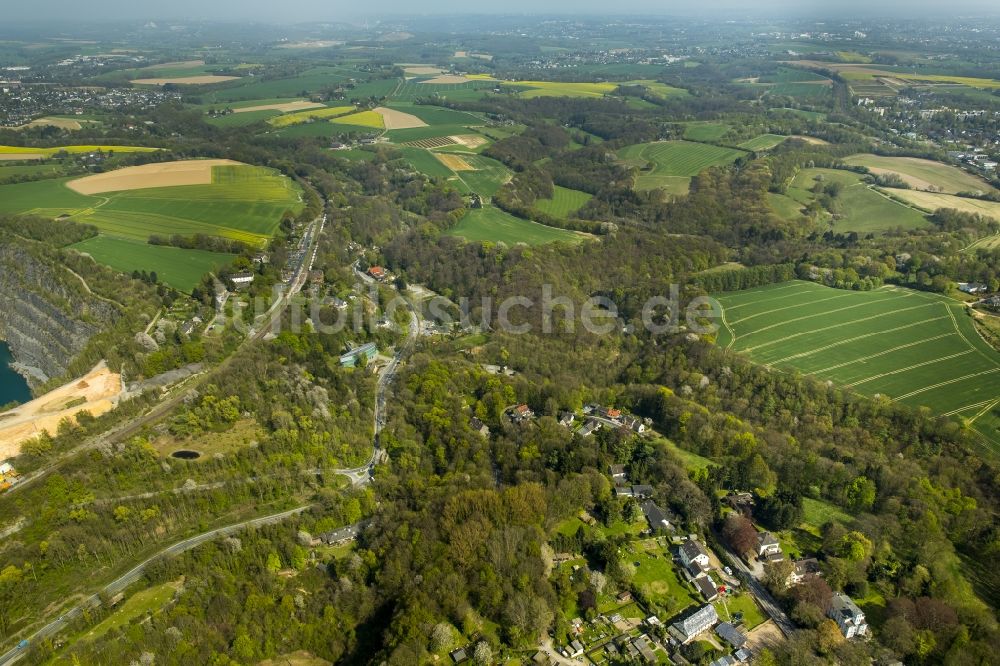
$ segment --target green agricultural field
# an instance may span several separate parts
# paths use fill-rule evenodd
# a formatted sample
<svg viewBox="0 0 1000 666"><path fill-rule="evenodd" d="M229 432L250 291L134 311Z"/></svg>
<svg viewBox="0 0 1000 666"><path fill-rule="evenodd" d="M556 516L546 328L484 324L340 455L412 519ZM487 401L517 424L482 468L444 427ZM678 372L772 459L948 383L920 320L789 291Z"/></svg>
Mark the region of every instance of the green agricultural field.
<svg viewBox="0 0 1000 666"><path fill-rule="evenodd" d="M683 138L687 140L701 142L712 142L720 140L732 127L726 123L708 122L691 122L689 123L684 123L684 131Z"/></svg>
<svg viewBox="0 0 1000 666"><path fill-rule="evenodd" d="M763 134L740 144L739 147L745 150L754 151L764 151L769 150L783 143L788 137L772 134Z"/></svg>
<svg viewBox="0 0 1000 666"><path fill-rule="evenodd" d="M247 166L218 166L213 169L214 182L210 185L200 185L153 188L116 192L90 196L79 194L66 187L66 178L0 186L0 213L41 215L56 218L64 215L77 222L95 225L105 235L145 242L151 234L169 235L173 234L190 235L201 233L229 238L257 245L264 243L273 235L285 211L297 212L302 206L299 189L292 181L269 169Z"/></svg>
<svg viewBox="0 0 1000 666"><path fill-rule="evenodd" d="M788 83L779 83L769 88L768 95L779 95L808 100L812 102L824 100L832 96L832 87L822 82L792 82Z"/></svg>
<svg viewBox="0 0 1000 666"><path fill-rule="evenodd" d="M987 193L995 189L985 181L956 167L931 160L907 157L887 157L868 154L861 154L848 157L843 161L850 165L867 167L875 173L895 173L907 181L914 189L937 191L950 194L979 191Z"/></svg>
<svg viewBox="0 0 1000 666"><path fill-rule="evenodd" d="M460 191L466 194L475 192L486 198L492 197L502 185L510 179L511 173L507 167L498 161L484 156L468 154L462 158L473 167L475 171L463 171L456 175L460 180Z"/></svg>
<svg viewBox="0 0 1000 666"><path fill-rule="evenodd" d="M462 125L473 126L485 124L485 120L471 113L446 108L423 104L393 102L387 105L390 108L414 115L429 125Z"/></svg>
<svg viewBox="0 0 1000 666"><path fill-rule="evenodd" d="M35 164L6 166L0 165L0 181L16 176L23 176L28 175L33 176L42 175L55 176L60 175L63 171L62 166L57 163L47 163L45 164Z"/></svg>
<svg viewBox="0 0 1000 666"><path fill-rule="evenodd" d="M795 281L716 296L724 310L717 344L764 365L803 372L870 396L877 395L913 407L925 406L941 416L957 416L981 434L992 450L1000 451L1000 422L995 411L1000 403L1000 355L979 336L963 304L940 295L892 287L866 292L838 290L807 282Z"/></svg>
<svg viewBox="0 0 1000 666"><path fill-rule="evenodd" d="M471 210L447 233L477 242L487 241L494 242L503 242L509 245L524 243L531 245L538 245L556 241L569 242L580 242L584 236L572 232L543 225L515 217L491 206Z"/></svg>
<svg viewBox="0 0 1000 666"><path fill-rule="evenodd" d="M247 77L224 88L207 93L201 97L205 104L218 104L229 102L275 98L290 98L300 96L302 92L315 92L347 82L349 78L358 77L360 73L350 68L331 66L321 66L308 69L298 75L282 79L266 80Z"/></svg>
<svg viewBox="0 0 1000 666"><path fill-rule="evenodd" d="M435 125L433 124L426 127L419 127L386 131L385 135L389 140L395 143L402 143L449 136L473 134L476 133L469 130L467 125Z"/></svg>
<svg viewBox="0 0 1000 666"><path fill-rule="evenodd" d="M282 127L305 123L322 119L331 119L341 116L345 116L357 110L352 104L347 106L342 106L312 109L303 111L285 114L270 120L268 123L276 127ZM352 124L365 124L359 122L349 123Z"/></svg>
<svg viewBox="0 0 1000 666"><path fill-rule="evenodd" d="M639 171L636 181L636 189L643 190L666 188L669 192L679 194L686 193L691 177L710 167L729 164L747 153L741 150L685 141L665 141L628 146L618 151L619 157L628 165L637 167Z"/></svg>
<svg viewBox="0 0 1000 666"><path fill-rule="evenodd" d="M233 261L234 255L153 245L140 241L100 235L70 247L93 257L98 262L124 273L131 273L135 270L155 271L160 281L185 293L190 291L206 273L217 270Z"/></svg>
<svg viewBox="0 0 1000 666"><path fill-rule="evenodd" d="M411 165L413 169L433 178L442 178L446 179L454 177L454 172L446 166L431 152L425 149L413 147L400 147L399 149L402 153L405 161Z"/></svg>
<svg viewBox="0 0 1000 666"><path fill-rule="evenodd" d="M437 97L453 101L467 101L479 99L487 90L491 90L495 84L491 81L475 80L463 83L443 84L422 83L418 80L410 80L402 83L388 95L395 102L412 102L418 99Z"/></svg>
<svg viewBox="0 0 1000 666"><path fill-rule="evenodd" d="M206 118L206 122L217 127L231 128L232 127L243 127L251 125L258 122L263 122L281 115L280 111L272 110L263 110L259 111L253 111Z"/></svg>
<svg viewBox="0 0 1000 666"><path fill-rule="evenodd" d="M840 193L833 199L838 218L827 217L827 222L832 221L832 230L839 232L875 233L901 227L909 230L931 225L924 213L897 201L870 188L864 183L860 175L847 170L818 169L802 169L794 178L785 195L805 207L816 197L812 191L819 177L823 183L838 183L841 187Z"/></svg>
<svg viewBox="0 0 1000 666"><path fill-rule="evenodd" d="M540 211L559 218L567 218L584 206L593 196L587 193L555 185L553 198L536 200L534 207Z"/></svg>
<svg viewBox="0 0 1000 666"><path fill-rule="evenodd" d="M827 114L825 113L800 109L777 107L769 108L769 112L776 113L786 113L793 114L812 121L823 122L826 120Z"/></svg>

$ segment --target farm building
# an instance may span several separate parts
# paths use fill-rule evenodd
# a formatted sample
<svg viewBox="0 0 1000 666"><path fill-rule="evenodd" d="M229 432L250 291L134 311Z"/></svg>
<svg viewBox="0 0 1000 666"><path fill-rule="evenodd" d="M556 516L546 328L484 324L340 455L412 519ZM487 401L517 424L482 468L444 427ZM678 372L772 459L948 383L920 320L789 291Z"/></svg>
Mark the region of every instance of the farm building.
<svg viewBox="0 0 1000 666"><path fill-rule="evenodd" d="M958 289L964 293L975 294L987 291L987 287L984 283L970 282L958 282Z"/></svg>
<svg viewBox="0 0 1000 666"><path fill-rule="evenodd" d="M231 281L237 289L241 287L247 286L254 281L255 275L251 272L240 272L242 273L237 273L230 276Z"/></svg>

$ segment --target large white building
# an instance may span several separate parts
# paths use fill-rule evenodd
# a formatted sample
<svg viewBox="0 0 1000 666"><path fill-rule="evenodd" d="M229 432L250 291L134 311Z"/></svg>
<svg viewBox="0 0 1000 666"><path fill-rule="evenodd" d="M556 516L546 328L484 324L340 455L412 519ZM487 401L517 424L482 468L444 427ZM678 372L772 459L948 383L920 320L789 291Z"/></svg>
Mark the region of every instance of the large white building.
<svg viewBox="0 0 1000 666"><path fill-rule="evenodd" d="M867 636L868 627L864 614L856 604L845 594L838 592L833 595L828 616L836 622L842 633L848 639L858 636Z"/></svg>
<svg viewBox="0 0 1000 666"><path fill-rule="evenodd" d="M698 635L703 632L709 629L719 622L719 618L714 605L707 604L684 619L674 623L671 627L675 632L682 643L688 643Z"/></svg>

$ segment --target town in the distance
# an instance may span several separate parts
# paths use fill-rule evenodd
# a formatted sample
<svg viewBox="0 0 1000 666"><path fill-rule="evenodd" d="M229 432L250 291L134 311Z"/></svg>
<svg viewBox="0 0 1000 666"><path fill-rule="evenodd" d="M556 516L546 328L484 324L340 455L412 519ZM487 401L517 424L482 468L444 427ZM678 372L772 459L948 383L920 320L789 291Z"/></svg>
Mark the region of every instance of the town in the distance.
<svg viewBox="0 0 1000 666"><path fill-rule="evenodd" d="M111 16L120 3L98 0L59 17L25 5L0 22L0 664L281 666L380 665L624 666L983 665L998 663L1000 584L990 571L1000 546L1000 13L992 6L947 19L887 6L885 16L784 12L772 1L745 14L660 16L539 13L394 13L346 18L309 0L292 0L286 21L265 20L263 3L221 1L196 20L159 6L144 19Z"/></svg>

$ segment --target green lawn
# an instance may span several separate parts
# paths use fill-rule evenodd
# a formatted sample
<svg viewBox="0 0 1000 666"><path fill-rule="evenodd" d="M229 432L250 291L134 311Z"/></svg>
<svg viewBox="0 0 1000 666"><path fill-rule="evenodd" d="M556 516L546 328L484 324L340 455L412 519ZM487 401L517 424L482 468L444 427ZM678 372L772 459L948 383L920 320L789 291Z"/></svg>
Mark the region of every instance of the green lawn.
<svg viewBox="0 0 1000 666"><path fill-rule="evenodd" d="M90 255L97 261L127 274L135 270L155 271L160 281L183 292L188 292L197 285L206 273L217 270L233 261L234 255L153 245L140 241L100 235L69 247Z"/></svg>
<svg viewBox="0 0 1000 666"><path fill-rule="evenodd" d="M751 151L762 151L769 150L779 145L785 141L787 137L774 134L763 134L738 145L740 148Z"/></svg>
<svg viewBox="0 0 1000 666"><path fill-rule="evenodd" d="M654 441L663 445L679 458L687 471L695 471L718 465L711 460L697 454L678 447L675 443L667 439L661 437Z"/></svg>
<svg viewBox="0 0 1000 666"><path fill-rule="evenodd" d="M730 621L734 613L743 613L741 629L746 633L762 623L767 619L750 594L744 592L736 596L726 597L725 600L721 599L713 603L720 618L724 621Z"/></svg>
<svg viewBox="0 0 1000 666"><path fill-rule="evenodd" d="M648 600L660 607L664 616L671 616L700 601L701 597L682 581L669 552L657 545L655 540L634 542L626 556L631 564L638 562L633 582L643 593Z"/></svg>
<svg viewBox="0 0 1000 666"><path fill-rule="evenodd" d="M940 295L889 287L870 292L838 290L807 282L796 281L717 296L725 312L717 344L768 366L793 369L852 389L868 396L877 394L912 407L926 406L937 414L960 416L994 446L1000 446L1000 436L994 419L979 419L1000 403L1000 355L978 335L963 305ZM812 506L812 520L821 520L819 508Z"/></svg>
<svg viewBox="0 0 1000 666"><path fill-rule="evenodd" d="M92 641L98 639L113 629L120 629L136 619L150 613L156 612L172 599L180 585L180 581L165 583L137 592L126 600L110 615L88 632L81 636L82 640Z"/></svg>
<svg viewBox="0 0 1000 666"><path fill-rule="evenodd" d="M536 200L534 207L540 211L559 218L567 218L584 206L593 197L588 193L578 191L555 185L553 197L549 199L542 199Z"/></svg>
<svg viewBox="0 0 1000 666"><path fill-rule="evenodd" d="M580 242L583 237L579 234L517 218L491 206L487 206L483 208L470 210L448 233L476 242L484 241L503 242L509 245L524 243L531 245L538 245L556 241L569 242Z"/></svg>
<svg viewBox="0 0 1000 666"><path fill-rule="evenodd" d="M665 141L628 146L618 151L619 157L627 164L639 169L635 189L644 190L659 188L666 188L672 193L685 193L691 177L710 167L729 164L746 154L744 151L688 141Z"/></svg>
<svg viewBox="0 0 1000 666"><path fill-rule="evenodd" d="M910 229L925 227L931 224L923 213L893 200L867 187L858 173L842 170L813 168L802 170L795 176L785 195L804 206L815 198L812 189L817 182L828 183L839 183L842 189L834 199L837 218L826 217L827 223L832 222L831 228L838 232L876 233L899 227Z"/></svg>
<svg viewBox="0 0 1000 666"><path fill-rule="evenodd" d="M803 519L803 523L818 530L824 525L829 522L834 522L844 525L850 525L853 521L853 517L848 514L832 503L826 501L806 497L802 499L804 512Z"/></svg>
<svg viewBox="0 0 1000 666"><path fill-rule="evenodd" d="M684 123L684 131L683 138L690 141L707 142L719 141L731 128L730 124L715 122L695 121L693 122Z"/></svg>

